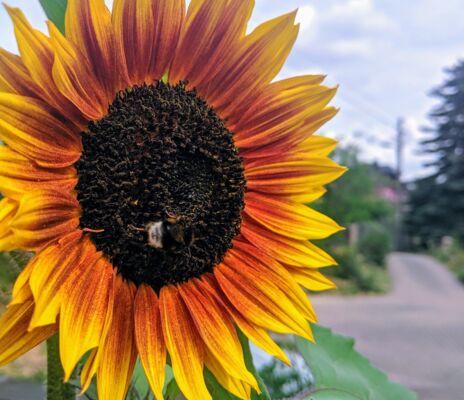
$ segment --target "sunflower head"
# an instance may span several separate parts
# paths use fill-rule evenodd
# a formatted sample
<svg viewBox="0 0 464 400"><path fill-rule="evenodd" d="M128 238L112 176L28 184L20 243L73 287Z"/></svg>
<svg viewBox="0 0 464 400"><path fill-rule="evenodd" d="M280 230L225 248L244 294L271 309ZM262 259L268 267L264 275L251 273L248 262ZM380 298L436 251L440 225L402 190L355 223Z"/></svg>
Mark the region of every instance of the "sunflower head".
<svg viewBox="0 0 464 400"><path fill-rule="evenodd" d="M14 23L20 56L0 50L0 191L6 196L0 201L0 251L23 249L36 253L15 284L12 303L0 322L0 365L11 361L59 330L61 359L67 380L85 353L90 354L80 374L84 391L96 374L99 399L124 399L138 355L156 398L163 399L164 369L168 361L180 388L188 399L211 399L203 377L204 368L209 369L229 392L242 399L249 399L253 390L259 391L255 377L247 370L237 329L269 353L288 363L286 356L273 341L268 330L313 338L308 324L317 318L302 287L317 291L334 287L317 269L334 263L333 259L309 241L327 237L341 229L335 222L305 205L324 195L324 186L345 171L328 158L336 142L313 134L337 111L328 105L336 90L322 85L323 76L306 76L274 81L295 41L298 30L293 12L264 23L247 35L246 30L254 1L192 0L186 12L184 0L115 0L111 13L102 0L68 0L64 33L48 21L49 35L36 31L18 9L6 7Z"/></svg>

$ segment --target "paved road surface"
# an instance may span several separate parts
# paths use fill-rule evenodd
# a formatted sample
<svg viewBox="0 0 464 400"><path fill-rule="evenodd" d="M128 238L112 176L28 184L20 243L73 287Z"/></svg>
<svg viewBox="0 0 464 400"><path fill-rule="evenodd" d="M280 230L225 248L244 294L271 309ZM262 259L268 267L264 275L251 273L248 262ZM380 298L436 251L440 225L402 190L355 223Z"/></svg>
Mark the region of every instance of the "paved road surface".
<svg viewBox="0 0 464 400"><path fill-rule="evenodd" d="M417 392L422 400L464 400L464 289L444 267L430 257L395 252L389 259L389 265L393 277L394 287L392 292L385 296L343 298L332 296L319 296L314 298L314 304L322 325L329 326L339 333L357 338L357 349L366 356L378 367L388 373L392 380L404 384Z"/></svg>

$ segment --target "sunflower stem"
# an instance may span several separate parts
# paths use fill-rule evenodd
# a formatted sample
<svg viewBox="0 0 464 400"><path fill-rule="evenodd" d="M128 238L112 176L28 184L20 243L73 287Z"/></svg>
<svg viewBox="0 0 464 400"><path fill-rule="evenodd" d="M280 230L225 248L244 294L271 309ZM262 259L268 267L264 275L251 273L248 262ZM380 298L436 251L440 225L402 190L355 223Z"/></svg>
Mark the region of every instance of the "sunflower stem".
<svg viewBox="0 0 464 400"><path fill-rule="evenodd" d="M72 385L64 383L64 372L61 364L59 352L59 338L58 334L56 334L47 340L47 400L75 400L76 394L74 387Z"/></svg>

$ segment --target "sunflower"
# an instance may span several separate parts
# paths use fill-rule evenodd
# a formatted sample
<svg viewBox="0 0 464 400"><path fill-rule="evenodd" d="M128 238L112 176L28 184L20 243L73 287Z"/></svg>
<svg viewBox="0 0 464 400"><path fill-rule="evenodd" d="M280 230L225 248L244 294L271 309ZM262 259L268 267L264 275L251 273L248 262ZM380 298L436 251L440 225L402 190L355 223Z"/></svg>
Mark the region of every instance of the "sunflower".
<svg viewBox="0 0 464 400"><path fill-rule="evenodd" d="M68 0L65 35L50 21L48 36L32 27L19 9L7 7L14 24L20 57L0 49L0 191L5 195L0 206L0 252L21 249L36 253L14 285L12 301L0 322L0 364L8 363L60 330L60 357L67 380L84 354L89 354L80 374L84 391L95 375L100 399L124 399L138 356L156 398L162 399L166 365L169 361L179 387L188 399L211 399L202 374L206 367L226 389L241 399L249 399L252 388L259 391L255 377L246 368L237 328L258 346L286 363L288 359L267 332L288 333L312 339L309 323L317 319L303 287L316 291L334 287L317 269L336 262L309 241L326 237L342 229L330 219L305 205L324 195L324 186L345 171L327 157L336 145L333 140L312 134L338 111L328 105L337 89L322 86L323 76L304 76L275 81L298 35L294 11L264 23L248 34L246 30L254 0L192 0L187 11L183 0L115 0L111 13L102 0Z"/></svg>

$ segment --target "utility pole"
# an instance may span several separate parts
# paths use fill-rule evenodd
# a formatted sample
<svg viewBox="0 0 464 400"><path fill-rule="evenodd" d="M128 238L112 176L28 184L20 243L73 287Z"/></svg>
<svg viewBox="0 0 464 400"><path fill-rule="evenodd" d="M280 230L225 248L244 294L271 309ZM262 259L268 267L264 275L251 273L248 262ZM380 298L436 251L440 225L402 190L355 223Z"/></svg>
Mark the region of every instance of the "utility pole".
<svg viewBox="0 0 464 400"><path fill-rule="evenodd" d="M396 187L395 216L395 250L402 250L403 246L402 239L402 222L403 200L403 190L401 182L401 178L403 173L403 154L406 131L404 118L400 117L397 121L397 127L396 144L395 148L396 152Z"/></svg>

